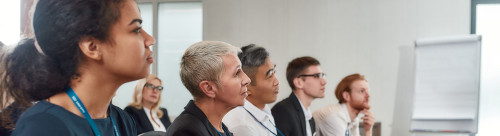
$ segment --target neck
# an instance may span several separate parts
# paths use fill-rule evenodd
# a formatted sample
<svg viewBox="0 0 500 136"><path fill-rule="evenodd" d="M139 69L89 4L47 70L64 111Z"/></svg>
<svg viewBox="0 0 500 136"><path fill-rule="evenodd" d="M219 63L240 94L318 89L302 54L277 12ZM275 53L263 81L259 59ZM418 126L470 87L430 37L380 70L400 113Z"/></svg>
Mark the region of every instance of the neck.
<svg viewBox="0 0 500 136"><path fill-rule="evenodd" d="M302 91L297 90L293 92L297 97L303 105L306 110L308 110L308 108L314 99L313 97L307 95Z"/></svg>
<svg viewBox="0 0 500 136"><path fill-rule="evenodd" d="M82 75L75 79L70 80L70 86L86 108L92 119L106 118L108 109L111 102L112 97L114 96L116 91L121 84L114 82L105 78L99 78L99 76ZM73 113L79 116L84 117L83 115L65 92L62 92L53 96L52 96L47 99L50 102L60 106Z"/></svg>
<svg viewBox="0 0 500 136"><path fill-rule="evenodd" d="M245 99L247 100L255 106L261 110L263 110L266 104L266 103L259 101L259 100L249 96Z"/></svg>
<svg viewBox="0 0 500 136"><path fill-rule="evenodd" d="M360 111L361 110L358 110L352 107L349 103L345 103L349 114L350 119L351 117L351 121L352 121L356 118Z"/></svg>
<svg viewBox="0 0 500 136"><path fill-rule="evenodd" d="M147 108L151 110L152 110L153 104L149 102L145 102L143 101L142 105L143 103L143 107Z"/></svg>
<svg viewBox="0 0 500 136"><path fill-rule="evenodd" d="M220 132L224 132L224 130L222 128L222 120L226 113L235 107L223 106L226 104L223 104L213 99L207 98L202 98L199 100L194 102L197 107L206 115L210 123Z"/></svg>

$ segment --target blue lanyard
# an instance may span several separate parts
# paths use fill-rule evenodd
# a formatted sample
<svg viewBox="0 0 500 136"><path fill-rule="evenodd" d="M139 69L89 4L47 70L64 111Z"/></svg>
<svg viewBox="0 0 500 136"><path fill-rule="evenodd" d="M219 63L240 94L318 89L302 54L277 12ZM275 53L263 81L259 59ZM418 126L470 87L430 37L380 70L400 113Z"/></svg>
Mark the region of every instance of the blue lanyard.
<svg viewBox="0 0 500 136"><path fill-rule="evenodd" d="M81 101L75 93L72 88L68 86L68 88L66 91L67 94L80 111L84 116L85 118L89 123L90 124L93 131L96 136L101 136L101 135L95 123L91 118L85 107ZM119 135L117 128L115 124L116 124L114 120L111 116L111 110L109 110L110 119L111 119L113 125L114 131L116 136L120 136Z"/></svg>
<svg viewBox="0 0 500 136"><path fill-rule="evenodd" d="M228 131L227 131L223 125L222 124L222 128L226 135L226 136L230 136ZM213 127L219 135L220 136L222 136L222 134L216 129L215 128L216 127L211 126Z"/></svg>
<svg viewBox="0 0 500 136"><path fill-rule="evenodd" d="M260 123L260 125L261 125L265 128L270 132L276 136L278 136L278 134L277 134L272 131L261 122L262 121L257 120L255 116L244 107L243 107L254 119L256 121ZM279 134L281 134L283 136L285 135L269 120L269 122L271 122L271 124L275 127Z"/></svg>

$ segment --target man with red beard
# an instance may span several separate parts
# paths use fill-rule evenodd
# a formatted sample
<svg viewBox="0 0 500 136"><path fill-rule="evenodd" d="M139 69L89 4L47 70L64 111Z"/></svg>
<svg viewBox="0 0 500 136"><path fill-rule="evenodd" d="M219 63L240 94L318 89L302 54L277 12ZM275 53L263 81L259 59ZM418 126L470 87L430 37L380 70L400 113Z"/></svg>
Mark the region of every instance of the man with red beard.
<svg viewBox="0 0 500 136"><path fill-rule="evenodd" d="M359 128L359 124L360 120L363 120L365 136L372 136L372 130L374 123L374 115L368 110L370 109L369 100L370 95L368 91L369 89L367 82L364 77L364 76L356 73L348 76L342 79L335 90L335 94L340 103L334 104L328 106L313 113L313 116L316 121L316 131L319 136L360 136Z"/></svg>

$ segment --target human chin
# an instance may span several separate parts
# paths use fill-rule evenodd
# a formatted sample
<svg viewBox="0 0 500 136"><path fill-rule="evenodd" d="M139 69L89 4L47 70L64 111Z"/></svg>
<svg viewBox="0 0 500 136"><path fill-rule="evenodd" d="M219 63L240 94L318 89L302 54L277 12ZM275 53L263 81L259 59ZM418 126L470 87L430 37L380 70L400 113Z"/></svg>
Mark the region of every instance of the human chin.
<svg viewBox="0 0 500 136"><path fill-rule="evenodd" d="M370 106L368 102L364 102L362 105L364 109L370 109Z"/></svg>

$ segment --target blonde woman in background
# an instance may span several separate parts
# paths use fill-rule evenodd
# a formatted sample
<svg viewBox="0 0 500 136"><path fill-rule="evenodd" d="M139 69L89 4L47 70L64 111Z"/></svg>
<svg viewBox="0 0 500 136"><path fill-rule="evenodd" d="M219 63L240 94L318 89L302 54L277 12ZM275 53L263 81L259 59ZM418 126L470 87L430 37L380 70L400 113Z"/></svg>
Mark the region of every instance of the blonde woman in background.
<svg viewBox="0 0 500 136"><path fill-rule="evenodd" d="M133 98L133 102L128 105L125 109L134 119L136 123L138 135L139 134L151 131L161 131L165 132L168 127L170 126L171 122L169 118L168 113L166 109L160 107L161 93L163 89L162 82L157 76L153 75L149 75L148 77L139 80L135 88Z"/></svg>

